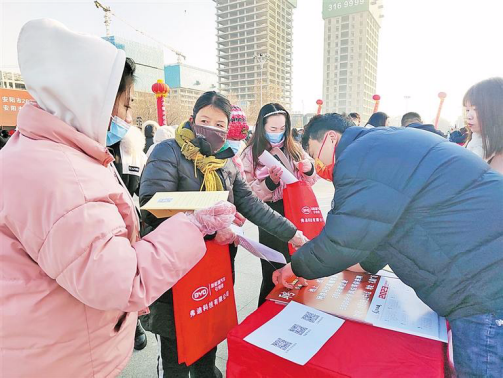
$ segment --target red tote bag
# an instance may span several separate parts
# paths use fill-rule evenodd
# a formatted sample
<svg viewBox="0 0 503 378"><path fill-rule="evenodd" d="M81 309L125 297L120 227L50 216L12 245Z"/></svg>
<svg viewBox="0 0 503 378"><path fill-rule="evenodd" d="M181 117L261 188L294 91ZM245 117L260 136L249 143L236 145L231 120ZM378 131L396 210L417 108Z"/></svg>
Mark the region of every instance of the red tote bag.
<svg viewBox="0 0 503 378"><path fill-rule="evenodd" d="M202 260L173 287L174 314L177 338L178 358L179 363L192 364L225 339L228 333L237 323L237 316L233 286L229 250L229 246L222 246L211 241L206 243L207 251Z"/></svg>
<svg viewBox="0 0 503 378"><path fill-rule="evenodd" d="M308 239L312 239L319 235L325 224L324 220L315 195L310 185L303 181L299 181L294 183L286 185L283 194L285 217L291 221ZM289 250L291 255L296 251L291 244L289 244Z"/></svg>

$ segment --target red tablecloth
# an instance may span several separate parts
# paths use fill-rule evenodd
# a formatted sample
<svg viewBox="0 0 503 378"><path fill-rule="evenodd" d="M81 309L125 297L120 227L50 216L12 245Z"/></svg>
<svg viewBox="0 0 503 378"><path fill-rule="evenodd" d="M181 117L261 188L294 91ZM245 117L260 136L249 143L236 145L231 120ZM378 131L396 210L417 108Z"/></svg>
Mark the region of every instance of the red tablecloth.
<svg viewBox="0 0 503 378"><path fill-rule="evenodd" d="M268 301L228 334L228 349L227 378L272 377L276 378L291 377L301 377L305 378L318 377L419 377L423 378L436 377L444 377L444 365L446 344L431 340L378 328L355 322L347 321L312 359L304 366L295 364L248 343L243 339L249 334L280 312L285 307Z"/></svg>

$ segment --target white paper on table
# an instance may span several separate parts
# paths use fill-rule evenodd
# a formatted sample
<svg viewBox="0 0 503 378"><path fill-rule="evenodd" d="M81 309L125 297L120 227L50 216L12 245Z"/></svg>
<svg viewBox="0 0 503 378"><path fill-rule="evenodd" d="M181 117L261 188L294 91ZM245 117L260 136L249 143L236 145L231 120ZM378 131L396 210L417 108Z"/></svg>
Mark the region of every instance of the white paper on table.
<svg viewBox="0 0 503 378"><path fill-rule="evenodd" d="M260 157L259 156L259 161L265 166L269 168L276 166L282 167L282 173L281 180L286 184L291 184L300 181L287 169L271 154L267 151L264 151Z"/></svg>
<svg viewBox="0 0 503 378"><path fill-rule="evenodd" d="M304 365L313 357L344 323L344 320L296 302L290 302L280 313L243 339L256 346L297 364Z"/></svg>
<svg viewBox="0 0 503 378"><path fill-rule="evenodd" d="M383 328L418 336L447 343L447 333L446 320L431 309L419 299L413 289L406 285L398 279L382 277L376 290L376 294L372 301L365 320L377 327Z"/></svg>

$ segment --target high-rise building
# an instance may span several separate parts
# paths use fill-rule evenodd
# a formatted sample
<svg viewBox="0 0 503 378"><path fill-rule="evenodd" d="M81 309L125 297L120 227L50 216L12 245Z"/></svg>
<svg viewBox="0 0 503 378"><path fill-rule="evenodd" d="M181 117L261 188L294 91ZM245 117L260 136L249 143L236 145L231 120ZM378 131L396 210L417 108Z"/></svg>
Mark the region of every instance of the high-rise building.
<svg viewBox="0 0 503 378"><path fill-rule="evenodd" d="M181 63L169 65L164 66L165 76L165 82L170 88L166 101L166 115L168 124L175 125L187 119L191 116L194 105L200 95L207 91L216 91L218 88L218 80L216 72L209 71Z"/></svg>
<svg viewBox="0 0 503 378"><path fill-rule="evenodd" d="M126 54L126 56L134 60L136 64L135 79L135 91L138 92L152 93L151 87L159 79L164 79L164 54L162 48L157 47L131 40L118 36L103 37L118 48L124 50Z"/></svg>
<svg viewBox="0 0 503 378"><path fill-rule="evenodd" d="M215 0L217 12L217 39L219 87L222 92L237 99L239 105L258 104L268 101L275 101L283 103L286 107L290 107L292 99L292 22L293 10L297 5L297 0Z"/></svg>
<svg viewBox="0 0 503 378"><path fill-rule="evenodd" d="M324 38L323 83L323 97L325 111L343 113L358 112L361 116L363 124L370 117L373 107L372 97L376 90L379 33L382 16L382 0L323 0Z"/></svg>

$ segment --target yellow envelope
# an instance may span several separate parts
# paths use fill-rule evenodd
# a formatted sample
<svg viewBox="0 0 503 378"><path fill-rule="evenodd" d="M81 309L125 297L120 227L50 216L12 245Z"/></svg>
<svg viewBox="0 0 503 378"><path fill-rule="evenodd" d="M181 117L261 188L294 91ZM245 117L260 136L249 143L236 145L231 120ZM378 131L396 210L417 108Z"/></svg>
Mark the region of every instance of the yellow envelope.
<svg viewBox="0 0 503 378"><path fill-rule="evenodd" d="M227 201L229 195L229 191L212 191L208 192L204 191L200 192L193 191L191 192L158 192L140 209L148 211L158 218L163 218L170 217L180 212L193 211L210 207L220 201Z"/></svg>

